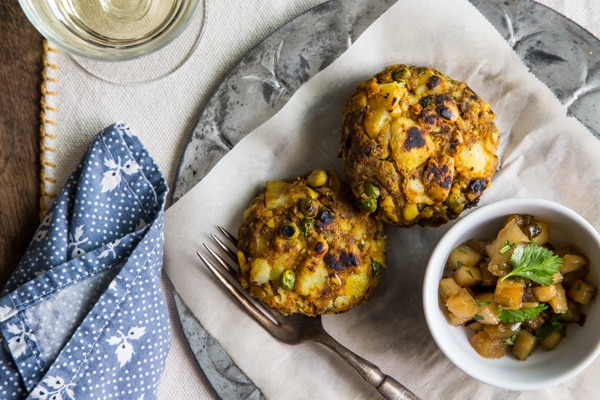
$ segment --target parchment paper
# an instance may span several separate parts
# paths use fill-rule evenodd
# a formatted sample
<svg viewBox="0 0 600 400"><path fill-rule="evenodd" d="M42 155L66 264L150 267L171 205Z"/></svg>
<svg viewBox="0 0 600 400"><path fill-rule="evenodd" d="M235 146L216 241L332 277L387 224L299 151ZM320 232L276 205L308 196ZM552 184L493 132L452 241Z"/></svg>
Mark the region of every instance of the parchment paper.
<svg viewBox="0 0 600 400"><path fill-rule="evenodd" d="M599 198L600 142L566 112L550 91L531 74L496 31L467 1L405 0L399 2L371 26L345 54L301 88L277 115L242 140L211 172L207 177L165 213L165 268L179 294L209 332L221 341L234 360L270 398L321 399L352 399L377 398L376 392L335 355L318 344L310 343L294 346L282 344L273 339L241 310L201 264L196 255L217 224L237 233L242 211L267 179L292 178L318 167L342 168L338 153L338 129L343 104L355 86L389 64L398 63L434 66L454 78L465 81L482 97L491 103L501 134L501 167L489 189L484 193L481 204L509 197L524 196L546 198L567 205L588 219L596 228L600 227L600 214L594 211L595 199ZM578 377L553 388L535 392L519 393L497 389L472 379L453 366L437 348L426 327L421 305L421 285L428 254L449 225L439 228L388 228L388 266L376 294L368 303L343 314L324 317L326 329L343 344L374 363L425 399L450 398L525 399L589 398L600 388L594 377L600 373L600 361L596 362Z"/></svg>

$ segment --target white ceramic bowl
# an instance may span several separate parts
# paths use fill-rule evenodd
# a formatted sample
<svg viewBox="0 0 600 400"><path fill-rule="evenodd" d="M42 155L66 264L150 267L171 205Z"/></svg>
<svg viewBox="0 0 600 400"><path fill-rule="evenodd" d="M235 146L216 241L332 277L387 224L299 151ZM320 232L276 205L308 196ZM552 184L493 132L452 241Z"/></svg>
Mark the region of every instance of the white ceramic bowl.
<svg viewBox="0 0 600 400"><path fill-rule="evenodd" d="M537 390L561 383L573 377L590 365L600 352L600 297L595 298L585 313L587 317L584 325L570 324L567 335L553 351L538 349L524 362L509 356L493 360L485 359L478 355L469 343L470 334L467 328L452 326L448 321L438 294L438 287L448 255L453 248L469 239L490 237L497 233L507 216L514 214L532 215L551 224L551 242L556 246L572 244L588 257L592 268L588 280L600 289L600 235L586 220L571 210L559 204L541 199L521 198L500 201L478 208L461 218L444 236L437 245L430 258L425 275L423 289L423 302L425 315L429 330L440 349L456 366L475 379L500 388L519 391Z"/></svg>

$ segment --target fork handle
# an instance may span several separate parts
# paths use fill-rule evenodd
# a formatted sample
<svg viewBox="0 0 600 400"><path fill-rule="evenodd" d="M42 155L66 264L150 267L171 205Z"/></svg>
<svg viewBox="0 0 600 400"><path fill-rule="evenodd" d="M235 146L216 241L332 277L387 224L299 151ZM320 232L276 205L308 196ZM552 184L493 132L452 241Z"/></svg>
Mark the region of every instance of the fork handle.
<svg viewBox="0 0 600 400"><path fill-rule="evenodd" d="M343 358L347 362L359 373L364 380L376 388L381 395L386 399L391 400L419 400L418 396L392 377L382 372L376 365L354 353L338 342L325 332L315 340L330 348Z"/></svg>

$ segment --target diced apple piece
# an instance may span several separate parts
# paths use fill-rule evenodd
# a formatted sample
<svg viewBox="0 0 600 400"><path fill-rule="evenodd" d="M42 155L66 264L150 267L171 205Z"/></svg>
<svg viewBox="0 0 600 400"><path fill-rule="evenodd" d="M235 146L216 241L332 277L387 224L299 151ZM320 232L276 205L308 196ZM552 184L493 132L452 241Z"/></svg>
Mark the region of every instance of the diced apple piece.
<svg viewBox="0 0 600 400"><path fill-rule="evenodd" d="M573 254L565 254L563 257L562 267L561 265L560 272L564 275L576 271L583 267L588 265L588 261L587 258L581 255Z"/></svg>
<svg viewBox="0 0 600 400"><path fill-rule="evenodd" d="M506 355L508 349L508 345L504 341L500 340L496 341L491 339L489 335L484 331L480 331L473 336L470 340L471 345L476 351L481 356L489 359L493 359L500 358Z"/></svg>
<svg viewBox="0 0 600 400"><path fill-rule="evenodd" d="M585 305L589 305L596 292L596 287L588 283L581 279L577 279L569 288L567 294L569 298L580 304Z"/></svg>
<svg viewBox="0 0 600 400"><path fill-rule="evenodd" d="M559 343L563 337L563 335L561 331L557 331L552 333L540 341L540 345L549 351L554 350Z"/></svg>
<svg viewBox="0 0 600 400"><path fill-rule="evenodd" d="M560 283L554 285L556 289L556 296L548 302L556 314L562 314L566 313L568 309L567 300L567 296L564 287Z"/></svg>
<svg viewBox="0 0 600 400"><path fill-rule="evenodd" d="M470 329L476 332L483 330L483 325L480 323L476 321L472 321L465 325L465 327Z"/></svg>
<svg viewBox="0 0 600 400"><path fill-rule="evenodd" d="M498 280L494 294L495 301L501 308L513 310L521 308L523 303L523 296L525 288L525 284L523 282L510 279Z"/></svg>
<svg viewBox="0 0 600 400"><path fill-rule="evenodd" d="M536 220L531 224L527 227L531 235L531 239L539 245L543 245L549 241L550 237L550 226L547 222Z"/></svg>
<svg viewBox="0 0 600 400"><path fill-rule="evenodd" d="M537 307L539 304L539 302L535 301L527 301L529 302L524 301L522 304L522 309L533 308Z"/></svg>
<svg viewBox="0 0 600 400"><path fill-rule="evenodd" d="M497 259L493 262L489 262L488 266L487 267L488 271L493 275L497 277L502 277L508 274L513 268L511 264L509 263L508 256L506 260L506 261L500 263Z"/></svg>
<svg viewBox="0 0 600 400"><path fill-rule="evenodd" d="M510 338L517 334L520 328L521 324L519 323L508 323L502 322L496 325L488 325L484 326L484 329L489 336L494 340L505 340Z"/></svg>
<svg viewBox="0 0 600 400"><path fill-rule="evenodd" d="M529 242L529 238L522 230L518 224L516 218L511 218L499 232L497 236L486 248L486 252L490 258L489 264L489 268L491 272L498 276L494 271L501 271L503 265L508 263L513 250L518 244Z"/></svg>
<svg viewBox="0 0 600 400"><path fill-rule="evenodd" d="M471 317L465 316L460 317L452 313L448 313L448 318L449 320L451 325L456 326L460 326L473 319Z"/></svg>
<svg viewBox="0 0 600 400"><path fill-rule="evenodd" d="M453 249L449 256L447 264L449 266L456 269L462 266L476 266L483 257L483 255L464 244L463 244Z"/></svg>
<svg viewBox="0 0 600 400"><path fill-rule="evenodd" d="M541 302L548 302L556 297L556 288L554 284L547 286L536 286L531 289L536 299Z"/></svg>
<svg viewBox="0 0 600 400"><path fill-rule="evenodd" d="M459 292L461 288L452 277L448 277L440 280L438 292L442 300L446 302L448 298L455 295Z"/></svg>
<svg viewBox="0 0 600 400"><path fill-rule="evenodd" d="M553 283L560 283L564 280L564 276L562 275L560 271L559 271L555 273L552 278L553 278Z"/></svg>
<svg viewBox="0 0 600 400"><path fill-rule="evenodd" d="M465 318L471 319L476 314L478 310L478 306L475 300L468 290L464 288L461 288L458 293L450 297L446 302L446 306L451 313L455 315L460 319Z"/></svg>
<svg viewBox="0 0 600 400"><path fill-rule="evenodd" d="M498 309L497 305L494 300L494 293L482 293L475 296L479 309L475 317L476 321L484 325L495 325L501 322L498 316Z"/></svg>
<svg viewBox="0 0 600 400"><path fill-rule="evenodd" d="M581 318L581 304L578 303L572 300L568 299L567 303L568 307L567 312L563 314L561 314L560 319L561 322L580 322Z"/></svg>
<svg viewBox="0 0 600 400"><path fill-rule="evenodd" d="M526 330L520 330L517 335L512 348L512 352L514 356L520 360L526 360L531 354L535 349L537 345L537 341L535 336Z"/></svg>
<svg viewBox="0 0 600 400"><path fill-rule="evenodd" d="M463 265L455 270L453 275L454 279L459 286L464 287L471 287L476 285L481 282L481 272L479 267L475 266L471 266Z"/></svg>

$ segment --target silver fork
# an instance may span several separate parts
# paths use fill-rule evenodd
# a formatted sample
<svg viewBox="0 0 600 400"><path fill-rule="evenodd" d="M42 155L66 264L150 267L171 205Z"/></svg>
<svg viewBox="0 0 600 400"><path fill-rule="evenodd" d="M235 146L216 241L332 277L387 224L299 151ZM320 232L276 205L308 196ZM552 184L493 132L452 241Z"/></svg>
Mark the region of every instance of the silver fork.
<svg viewBox="0 0 600 400"><path fill-rule="evenodd" d="M285 343L294 345L309 340L315 341L328 347L339 355L353 367L365 381L374 386L385 399L419 399L414 393L393 378L383 373L377 366L354 353L332 338L324 329L320 317L309 317L299 314L287 316L262 305L235 284L237 273L236 269L217 252L205 243L202 243L214 261L198 252L198 256L214 275L223 285L239 302L245 311L249 314L268 332L275 338ZM237 265L237 253L224 241L214 234L210 235L221 250ZM237 248L237 238L219 225L218 229L231 245Z"/></svg>

